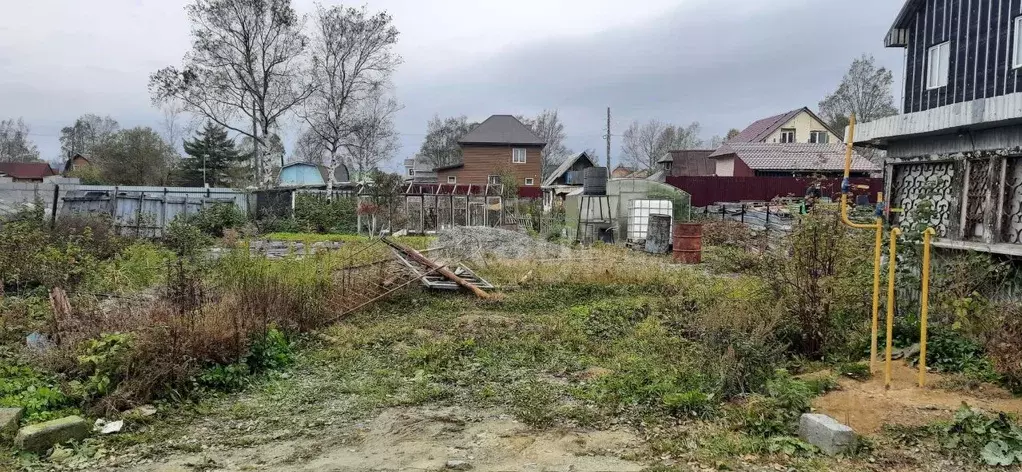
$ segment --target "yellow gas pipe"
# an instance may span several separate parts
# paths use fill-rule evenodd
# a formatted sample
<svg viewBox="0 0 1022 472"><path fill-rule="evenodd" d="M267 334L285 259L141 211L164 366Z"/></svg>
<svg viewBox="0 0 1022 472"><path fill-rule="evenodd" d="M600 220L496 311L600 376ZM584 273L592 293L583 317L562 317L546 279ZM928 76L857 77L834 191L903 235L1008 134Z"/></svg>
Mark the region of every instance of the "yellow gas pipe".
<svg viewBox="0 0 1022 472"><path fill-rule="evenodd" d="M880 277L882 249L883 221L882 217L878 214L873 224L862 224L853 222L849 219L847 211L847 200L850 189L850 175L856 119L853 113L850 117L848 136L846 140L846 151L844 173L844 179L842 183L841 208L841 218L843 223L851 228L864 229L875 229L876 233L874 253L874 268L870 357L870 371L875 372L876 368L878 344L879 304ZM883 194L879 193L877 201L878 209L883 200Z"/></svg>
<svg viewBox="0 0 1022 472"><path fill-rule="evenodd" d="M891 383L892 349L893 351L893 327L895 295L895 281L897 242L897 238L902 232L900 228L893 228L890 232L890 245L888 282L887 305L886 334L885 373L885 389L890 389Z"/></svg>
<svg viewBox="0 0 1022 472"><path fill-rule="evenodd" d="M930 256L931 238L937 232L932 228L928 228L924 231L923 250L922 275L920 305L921 303L920 321L921 325L920 338L920 344L918 384L920 388L925 386L926 366L927 328L930 263Z"/></svg>

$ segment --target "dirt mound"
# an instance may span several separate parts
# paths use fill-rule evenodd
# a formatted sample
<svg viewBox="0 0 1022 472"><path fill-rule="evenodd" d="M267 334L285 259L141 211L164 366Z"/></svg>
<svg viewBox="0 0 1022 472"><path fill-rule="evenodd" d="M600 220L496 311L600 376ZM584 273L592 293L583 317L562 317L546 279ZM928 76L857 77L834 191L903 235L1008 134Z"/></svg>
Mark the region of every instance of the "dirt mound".
<svg viewBox="0 0 1022 472"><path fill-rule="evenodd" d="M872 378L864 382L844 378L839 381L840 389L818 398L813 403L814 409L850 426L859 434L872 434L878 432L885 424L909 426L922 426L940 420L949 420L963 402L986 411L999 411L1022 414L1022 398L1013 398L1009 392L995 386L985 385L980 389L965 391L950 391L934 387L941 384L943 376L932 373L927 374L927 387L919 388L917 384L918 369L896 361L892 367L892 385L890 390L885 390L883 371L875 373Z"/></svg>
<svg viewBox="0 0 1022 472"><path fill-rule="evenodd" d="M456 227L439 232L432 248L442 248L445 255L458 260L480 261L486 257L491 257L505 259L519 259L523 258L544 259L563 257L571 250L566 247L539 240L526 234L499 228L483 227Z"/></svg>

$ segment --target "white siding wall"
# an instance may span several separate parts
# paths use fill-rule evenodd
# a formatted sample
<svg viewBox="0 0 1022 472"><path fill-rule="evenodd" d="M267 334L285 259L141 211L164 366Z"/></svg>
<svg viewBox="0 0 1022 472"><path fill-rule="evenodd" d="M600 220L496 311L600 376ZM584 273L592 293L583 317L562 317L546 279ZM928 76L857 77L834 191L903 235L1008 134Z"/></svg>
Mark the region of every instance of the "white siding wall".
<svg viewBox="0 0 1022 472"><path fill-rule="evenodd" d="M833 133L829 132L825 126L808 113L803 111L782 126L771 135L766 138L764 142L771 143L780 143L781 129L794 128L796 131L796 142L801 143L809 143L810 131L827 131L829 136L829 143L840 143L842 139Z"/></svg>

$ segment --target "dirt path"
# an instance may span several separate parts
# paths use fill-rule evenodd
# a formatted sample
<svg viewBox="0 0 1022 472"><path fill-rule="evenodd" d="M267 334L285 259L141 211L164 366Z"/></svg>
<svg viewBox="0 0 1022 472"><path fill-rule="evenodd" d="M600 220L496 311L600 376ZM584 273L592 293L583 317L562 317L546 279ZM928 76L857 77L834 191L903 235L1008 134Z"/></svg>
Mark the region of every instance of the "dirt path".
<svg viewBox="0 0 1022 472"><path fill-rule="evenodd" d="M816 399L813 405L815 409L848 425L861 434L874 434L881 430L884 424L908 426L922 426L940 420L949 420L963 402L983 410L1022 413L1022 398L1013 398L1009 392L995 386L985 385L980 389L968 391L950 391L938 388L944 377L933 373L927 374L927 388L917 387L918 370L899 361L892 365L892 389L885 390L883 374L879 373L864 383L846 378L839 381L840 389Z"/></svg>
<svg viewBox="0 0 1022 472"><path fill-rule="evenodd" d="M154 472L218 470L340 471L393 470L418 471L443 470L449 464L465 463L475 471L640 471L643 465L619 458L641 447L640 441L628 431L556 432L536 432L508 417L491 412L480 415L469 413L459 408L394 408L386 410L374 419L341 434L329 431L322 435L293 440L284 438L254 447L245 447L169 456L152 463L131 467L126 470Z"/></svg>

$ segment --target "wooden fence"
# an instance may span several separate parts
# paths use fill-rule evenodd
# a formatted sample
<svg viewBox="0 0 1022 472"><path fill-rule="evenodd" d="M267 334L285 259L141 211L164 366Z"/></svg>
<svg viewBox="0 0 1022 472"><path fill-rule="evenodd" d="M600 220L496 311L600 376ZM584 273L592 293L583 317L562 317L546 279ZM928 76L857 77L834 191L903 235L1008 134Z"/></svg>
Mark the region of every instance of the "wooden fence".
<svg viewBox="0 0 1022 472"><path fill-rule="evenodd" d="M666 183L689 193L692 198L692 207L702 207L722 202L763 201L770 201L778 197L803 197L808 187L819 182L823 196L833 197L840 194L841 178L831 178L819 179L808 177L725 177L703 176L666 177ZM875 202L876 195L883 190L883 179L855 178L851 179L852 185L867 185L869 189L855 189L856 194L867 195L870 202Z"/></svg>

